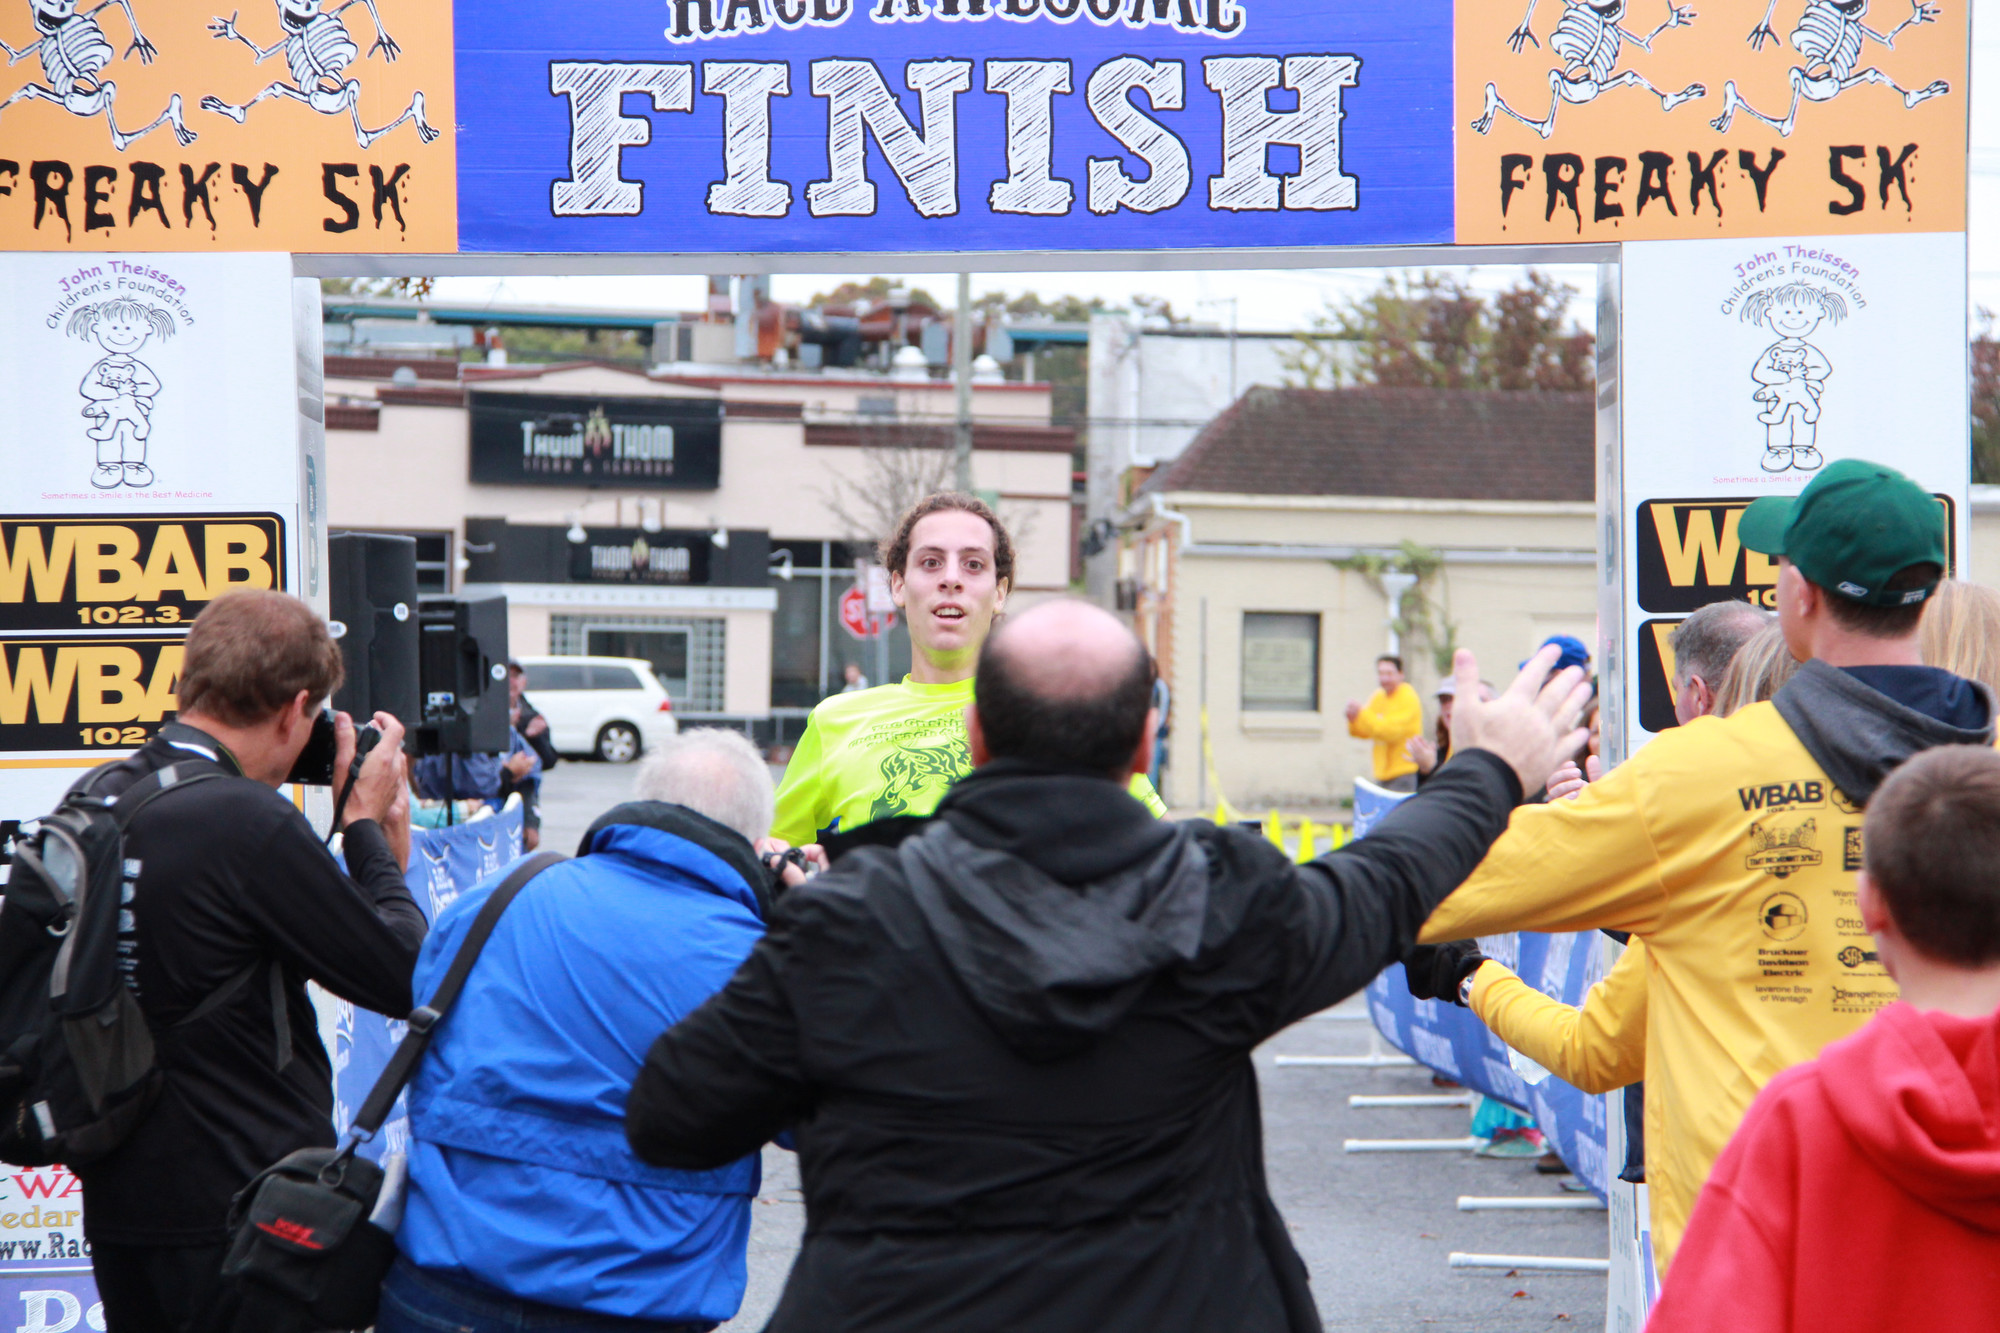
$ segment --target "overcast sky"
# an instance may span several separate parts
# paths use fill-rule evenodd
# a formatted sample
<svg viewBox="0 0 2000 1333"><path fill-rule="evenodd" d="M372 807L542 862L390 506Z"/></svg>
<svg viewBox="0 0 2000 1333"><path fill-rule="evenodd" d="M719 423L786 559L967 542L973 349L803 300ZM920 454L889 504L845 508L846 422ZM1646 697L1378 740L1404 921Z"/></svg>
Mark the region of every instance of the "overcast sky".
<svg viewBox="0 0 2000 1333"><path fill-rule="evenodd" d="M975 294L1004 289L1010 296L1032 288L1047 297L1066 293L1101 297L1116 307L1137 295L1165 296L1178 313L1227 327L1234 318L1238 328L1288 330L1303 327L1330 299L1368 290L1381 280L1381 271L1325 269L1297 271L1214 271L1175 273L1065 273L974 275ZM1970 0L1973 12L1973 96L1970 128L1969 257L1971 305L2000 313L2000 0ZM436 296L455 303L550 304L670 310L699 310L705 301L705 278L616 276L552 278L440 278ZM776 276L773 293L781 301L801 303L844 280L839 276ZM1593 267L1551 266L1550 271L1580 290L1574 313L1589 321ZM1519 274L1512 266L1489 265L1467 270L1476 286L1505 287ZM950 301L956 279L949 273L908 274L908 280Z"/></svg>

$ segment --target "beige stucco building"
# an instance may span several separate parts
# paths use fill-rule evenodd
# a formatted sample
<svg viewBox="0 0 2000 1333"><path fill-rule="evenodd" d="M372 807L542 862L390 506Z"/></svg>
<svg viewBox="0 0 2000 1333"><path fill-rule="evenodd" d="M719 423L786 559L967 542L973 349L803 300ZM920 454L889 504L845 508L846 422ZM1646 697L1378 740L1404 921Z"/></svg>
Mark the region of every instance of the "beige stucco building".
<svg viewBox="0 0 2000 1333"><path fill-rule="evenodd" d="M1370 742L1349 737L1343 707L1374 690L1374 658L1397 643L1426 706L1426 735L1436 724L1437 655L1451 642L1475 652L1488 679L1503 684L1523 658L1556 633L1597 644L1594 435L1588 395L1255 389L1208 428L1180 459L1150 476L1128 506L1119 553L1120 599L1155 652L1174 699L1163 794L1176 807L1212 810L1221 796L1245 813L1336 807L1370 768ZM2000 585L2000 487L1974 487L1969 578ZM1424 574L1405 606L1405 633L1395 636L1382 569L1412 564ZM1717 585L1717 597L1760 590ZM1211 763L1203 761L1204 715Z"/></svg>

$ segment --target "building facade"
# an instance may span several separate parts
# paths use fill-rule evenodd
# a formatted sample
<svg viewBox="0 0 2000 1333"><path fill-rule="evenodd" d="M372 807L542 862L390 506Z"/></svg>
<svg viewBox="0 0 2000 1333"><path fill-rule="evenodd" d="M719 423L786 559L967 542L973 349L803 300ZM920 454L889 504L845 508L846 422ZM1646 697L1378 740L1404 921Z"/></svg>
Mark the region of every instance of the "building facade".
<svg viewBox="0 0 2000 1333"><path fill-rule="evenodd" d="M512 652L647 656L685 715L751 723L777 718L781 737L795 735L807 709L839 686L850 661L874 681L907 670L908 646L899 624L882 637L856 638L841 613L857 569L910 494L950 486L953 394L949 381L854 372L782 373L753 368L628 368L592 363L491 367L438 359L328 356L326 365L329 527L415 535L424 590L507 596ZM973 388L973 482L1008 522L1018 545L1017 591L1028 597L1066 590L1070 575L1072 431L1050 427L1048 386L987 381Z"/></svg>
<svg viewBox="0 0 2000 1333"><path fill-rule="evenodd" d="M1472 648L1489 678L1504 684L1518 662L1553 633L1595 640L1595 535L1593 418L1589 395L1382 390L1254 389L1214 421L1176 461L1154 473L1128 509L1118 553L1119 595L1157 657L1174 699L1164 795L1175 806L1211 809L1223 798L1241 810L1334 807L1369 770L1369 742L1349 737L1343 707L1373 692L1375 656L1398 650L1434 724L1433 690L1453 646ZM1392 616L1397 573L1414 575Z"/></svg>

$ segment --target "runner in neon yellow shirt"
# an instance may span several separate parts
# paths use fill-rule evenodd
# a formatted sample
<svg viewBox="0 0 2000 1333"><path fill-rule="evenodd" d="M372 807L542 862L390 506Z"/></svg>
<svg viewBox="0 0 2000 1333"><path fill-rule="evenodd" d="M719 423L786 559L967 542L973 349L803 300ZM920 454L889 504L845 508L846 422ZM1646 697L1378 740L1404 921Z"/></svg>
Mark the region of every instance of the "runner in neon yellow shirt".
<svg viewBox="0 0 2000 1333"><path fill-rule="evenodd" d="M965 495L936 495L911 508L882 552L895 600L905 617L912 644L912 670L902 682L830 697L815 707L779 787L772 837L797 845L817 843L822 835L895 815L929 815L957 779L971 772L964 710L973 701L977 656L1011 587L1014 559L1011 537L983 502ZM1131 792L1159 817L1167 811L1144 776L1134 776Z"/></svg>

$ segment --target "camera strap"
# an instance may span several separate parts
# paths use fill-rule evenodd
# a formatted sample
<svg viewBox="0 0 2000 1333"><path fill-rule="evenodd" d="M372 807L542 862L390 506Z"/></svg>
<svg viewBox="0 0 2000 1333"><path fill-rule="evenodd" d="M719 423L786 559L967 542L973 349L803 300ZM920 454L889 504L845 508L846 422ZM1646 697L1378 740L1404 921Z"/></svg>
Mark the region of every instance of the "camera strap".
<svg viewBox="0 0 2000 1333"><path fill-rule="evenodd" d="M523 861L483 903L445 973L428 1002L415 1008L408 1017L408 1029L351 1124L357 1143L371 1139L387 1118L398 1096L412 1077L436 1029L461 992L468 975L507 906L534 877L552 865L568 859L560 853L546 850Z"/></svg>

